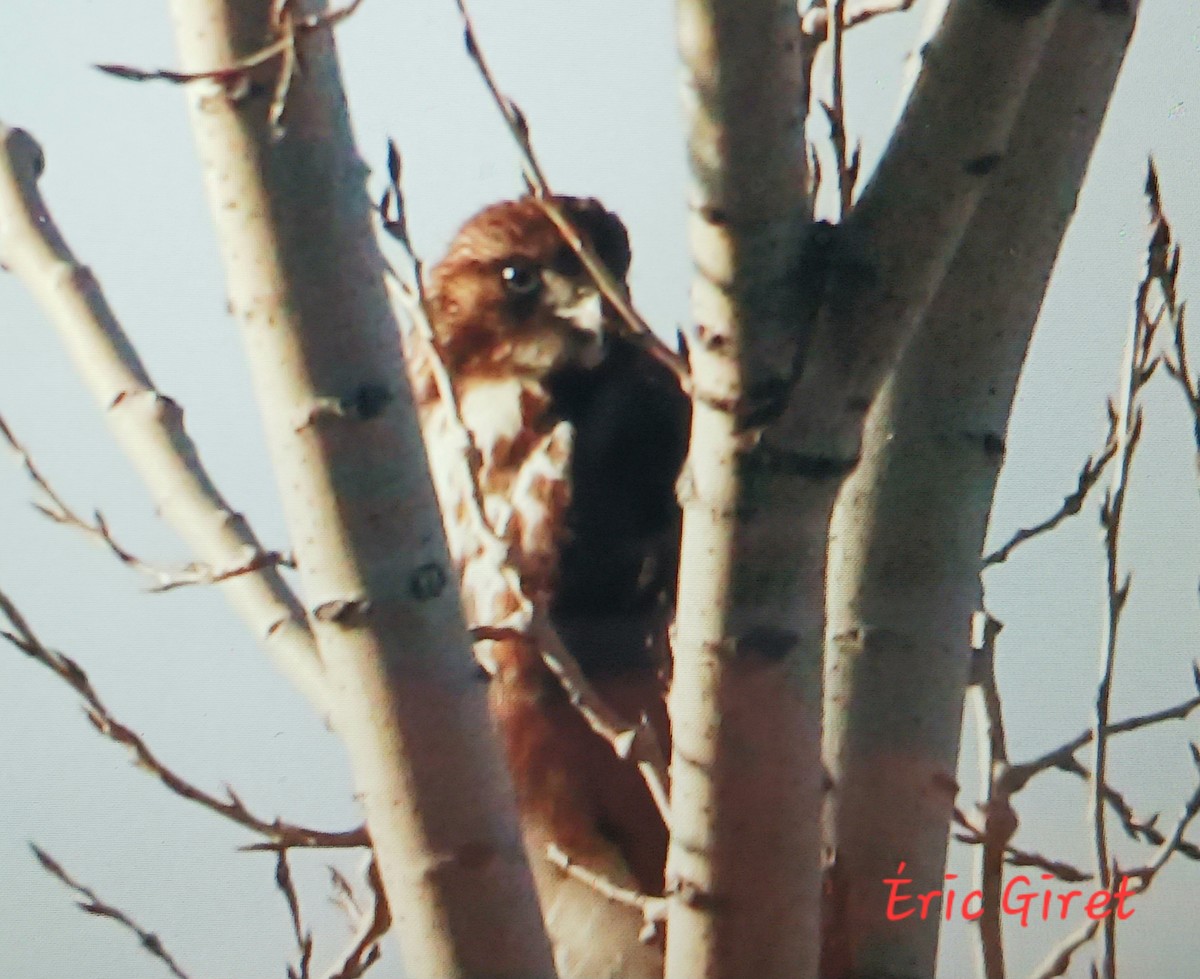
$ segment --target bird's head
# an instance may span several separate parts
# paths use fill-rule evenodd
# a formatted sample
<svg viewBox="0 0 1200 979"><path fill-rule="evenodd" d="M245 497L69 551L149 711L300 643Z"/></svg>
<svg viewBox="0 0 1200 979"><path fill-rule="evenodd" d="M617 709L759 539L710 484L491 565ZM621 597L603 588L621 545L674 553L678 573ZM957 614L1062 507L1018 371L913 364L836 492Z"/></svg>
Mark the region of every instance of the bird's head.
<svg viewBox="0 0 1200 979"><path fill-rule="evenodd" d="M570 245L534 200L528 198L491 205L466 223L455 238L445 258L433 269L430 286L430 312L439 348L453 377L521 374L541 378L563 368L591 369L604 359L607 325L614 314ZM582 237L588 241L622 287L630 262L629 238L621 221L596 200L560 196L556 200Z"/></svg>

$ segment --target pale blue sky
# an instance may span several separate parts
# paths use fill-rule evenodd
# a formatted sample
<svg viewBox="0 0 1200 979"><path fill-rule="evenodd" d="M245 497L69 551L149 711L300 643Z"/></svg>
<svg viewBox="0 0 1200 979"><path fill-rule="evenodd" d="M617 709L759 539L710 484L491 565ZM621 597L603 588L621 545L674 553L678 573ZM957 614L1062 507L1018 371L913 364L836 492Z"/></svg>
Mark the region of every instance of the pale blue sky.
<svg viewBox="0 0 1200 979"><path fill-rule="evenodd" d="M221 278L180 93L164 84L133 85L98 75L89 64L113 61L151 67L175 64L165 4L76 0L5 0L0 7L0 119L35 133L50 161L42 188L73 247L94 269L161 388L185 405L189 426L220 486L270 546L287 543ZM157 932L197 979L279 975L291 951L285 907L272 885L269 858L232 852L251 838L168 795L92 732L67 689L13 651L0 649L0 969L27 978L156 976L163 971L112 924L79 914L62 888L35 867L24 841L37 840L84 880ZM82 661L108 704L178 770L211 789L229 781L257 812L337 829L357 819L340 747L270 666L218 595L198 589L146 597L140 582L90 543L41 519L28 506L29 488L15 467L0 459L0 587L17 600L46 641ZM1200 5L1179 0L1148 0L1049 299L1021 391L995 523L996 539L1054 507L1103 436L1103 397L1113 388L1144 246L1141 188L1148 151L1159 159L1166 199L1186 252L1182 292L1200 298L1200 205L1193 179L1200 152ZM630 0L477 0L477 27L503 85L524 109L555 188L600 196L629 223L634 244L633 290L646 316L666 331L687 323L687 256L683 238L685 172L670 5ZM413 235L431 259L475 208L521 189L514 154L467 58L451 0L368 1L338 32L356 130L366 161L382 170L386 135L401 143ZM990 609L1007 623L999 651L1014 755L1049 748L1088 724L1103 594L1096 514L1090 510L1054 539L1037 543L988 578ZM1136 574L1118 687L1118 711L1154 708L1187 697L1200 628L1197 484L1187 421L1170 387L1158 381L1149 392L1150 424L1136 476L1126 555ZM0 275L0 409L65 496L81 509L100 508L127 546L163 562L186 559L111 441L44 319L12 276ZM849 125L864 141L868 166L882 147L919 14L890 17L853 32L849 49ZM1180 862L1137 907L1145 914L1121 941L1131 975L1190 976L1200 955L1194 912L1200 868ZM1192 786L1184 739L1200 737L1192 722L1117 746L1113 764L1139 811L1171 818ZM1081 785L1048 775L1029 793L1020 843L1082 862L1088 860ZM343 945L346 928L325 902L323 856L296 858L323 963ZM1065 929L1039 923L1011 937L1015 975L1023 974ZM944 934L944 976L968 975L970 933L960 924ZM973 786L973 748L967 744L963 782ZM396 975L394 956L375 975Z"/></svg>

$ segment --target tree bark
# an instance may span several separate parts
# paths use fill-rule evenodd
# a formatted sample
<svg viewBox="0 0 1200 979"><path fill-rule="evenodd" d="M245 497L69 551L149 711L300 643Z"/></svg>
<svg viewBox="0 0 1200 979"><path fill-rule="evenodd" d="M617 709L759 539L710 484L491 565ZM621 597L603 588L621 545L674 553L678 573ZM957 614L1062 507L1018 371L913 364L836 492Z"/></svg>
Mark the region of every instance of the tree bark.
<svg viewBox="0 0 1200 979"><path fill-rule="evenodd" d="M1016 385L1044 294L1132 31L1136 2L1125 13L1106 12L1089 0L1066 0L993 175L923 322L872 410L866 429L863 461L843 489L834 512L831 540L825 751L837 789L832 803L832 833L837 845L831 937L845 956L839 976L930 976L935 972L939 919L888 921L886 877L912 878L905 894L944 889L943 872L955 792L962 703L970 667L970 617L982 607L980 561Z"/></svg>
<svg viewBox="0 0 1200 979"><path fill-rule="evenodd" d="M286 53L245 74L240 85L196 82L188 86L192 120L227 276L230 307L242 331L300 571L308 613L326 671L335 726L347 746L408 970L414 976L551 976L553 967L519 833L511 789L486 711L484 685L477 676L401 357L397 324L388 300L362 163L355 151L330 30L319 27L295 32L295 54L301 68L283 94L279 74L294 67ZM246 0L173 0L172 9L184 70L226 68L276 40L289 24L271 25L268 4ZM286 8L292 27L321 4ZM269 117L282 106L281 132Z"/></svg>
<svg viewBox="0 0 1200 979"><path fill-rule="evenodd" d="M796 6L779 0L683 0L677 7L692 169L690 236L696 271L692 293L697 335L691 351L694 391L691 452L681 484L684 524L671 711L673 739L666 976L681 979L704 976L811 977L816 967L819 775L819 626L803 637L792 628L791 567L799 561L817 591L823 566L825 519L810 520L799 527L805 541L784 555L771 539L780 516L791 517L793 500L777 501L743 472L746 414L752 401L770 401L787 382L798 344L800 292L796 274L811 206L806 193L803 116L805 78Z"/></svg>
<svg viewBox="0 0 1200 979"><path fill-rule="evenodd" d="M811 976L816 973L820 766L818 761L828 527L835 493L858 460L865 414L940 283L1000 155L1057 15L1057 7L1006 0L960 0L949 7L887 152L852 216L838 229L802 230L811 208L804 189L798 28L783 4L681 3L680 32L689 76L697 342L692 349L695 389L692 452L680 491L685 513L672 710L673 827L667 885L673 888L666 975ZM806 310L819 309L810 341Z"/></svg>
<svg viewBox="0 0 1200 979"><path fill-rule="evenodd" d="M232 509L213 482L183 424L183 412L177 403L157 389L88 267L78 260L54 221L36 185L45 165L44 153L31 134L0 125L0 263L18 275L49 316L80 375L104 415L113 436L145 484L158 511L190 547L198 559L216 571L242 566L264 550L243 516ZM269 566L226 579L218 586L277 664L318 710L327 715L323 669L301 605L276 568Z"/></svg>

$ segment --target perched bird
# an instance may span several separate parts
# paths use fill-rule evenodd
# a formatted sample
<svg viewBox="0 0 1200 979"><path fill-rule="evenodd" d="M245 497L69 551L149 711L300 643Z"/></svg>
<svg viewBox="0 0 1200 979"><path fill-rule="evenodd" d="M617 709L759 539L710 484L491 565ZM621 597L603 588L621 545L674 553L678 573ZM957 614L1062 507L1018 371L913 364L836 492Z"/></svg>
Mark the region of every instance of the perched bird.
<svg viewBox="0 0 1200 979"><path fill-rule="evenodd" d="M535 200L527 198L488 207L465 224L430 277L428 297L434 354L451 382L452 399L438 386L434 358L416 358L412 370L452 550L460 565L468 624L495 628L533 606L547 616L601 698L631 721L646 715L666 747L669 733L664 702L669 669L666 641L678 564L679 512L673 489L686 453L690 405L672 372L621 331L615 314L566 240ZM652 974L656 966L634 947L610 955L600 933L612 903L545 861L546 846L554 843L574 862L623 887L661 894L667 841L666 827L637 769L588 726L527 635L503 635L480 645L491 679L491 706L506 748L544 913L563 975ZM622 221L593 199L558 197L559 206L623 289L632 254ZM473 445L473 487L449 478L437 452L463 452L451 431L458 420Z"/></svg>

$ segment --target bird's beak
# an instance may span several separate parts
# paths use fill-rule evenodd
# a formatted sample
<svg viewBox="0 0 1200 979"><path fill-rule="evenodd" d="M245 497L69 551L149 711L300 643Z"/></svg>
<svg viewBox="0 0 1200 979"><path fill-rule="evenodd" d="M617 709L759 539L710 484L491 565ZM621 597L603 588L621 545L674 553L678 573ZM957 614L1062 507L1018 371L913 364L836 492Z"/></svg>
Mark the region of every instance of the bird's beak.
<svg viewBox="0 0 1200 979"><path fill-rule="evenodd" d="M586 369L594 369L604 360L606 352L604 325L605 320L603 299L598 289L590 285L581 291L579 297L574 303L560 310L560 316L572 323L588 337L587 342L579 357L580 364Z"/></svg>
<svg viewBox="0 0 1200 979"><path fill-rule="evenodd" d="M590 287L581 290L572 303L559 308L558 316L574 324L581 331L603 337L604 318L603 299L597 288Z"/></svg>
<svg viewBox="0 0 1200 979"><path fill-rule="evenodd" d="M556 317L572 326L582 334L583 348L577 355L582 366L589 368L597 366L604 358L606 343L605 329L606 313L603 297L595 284L590 281L583 282L549 271L544 274L547 303Z"/></svg>

